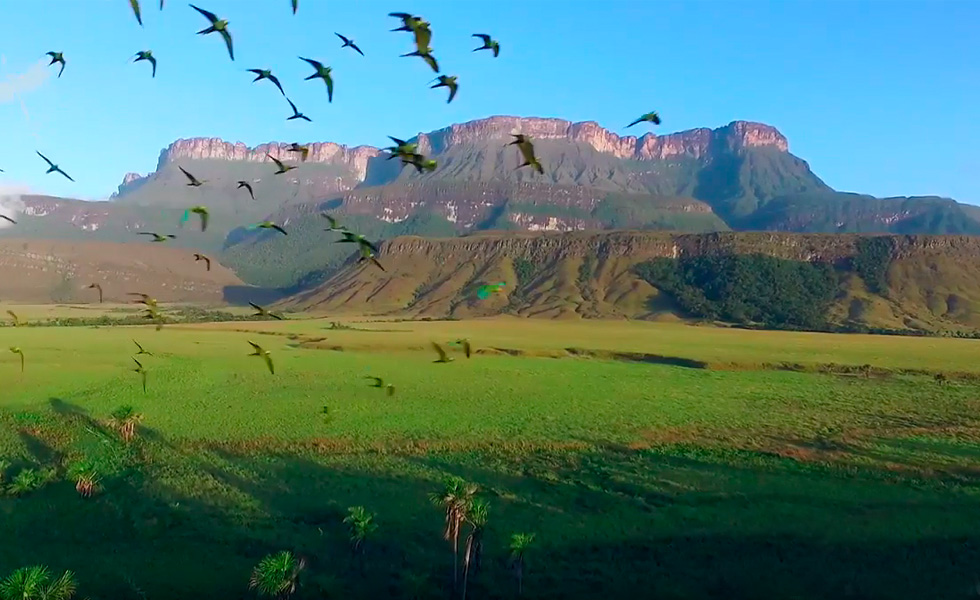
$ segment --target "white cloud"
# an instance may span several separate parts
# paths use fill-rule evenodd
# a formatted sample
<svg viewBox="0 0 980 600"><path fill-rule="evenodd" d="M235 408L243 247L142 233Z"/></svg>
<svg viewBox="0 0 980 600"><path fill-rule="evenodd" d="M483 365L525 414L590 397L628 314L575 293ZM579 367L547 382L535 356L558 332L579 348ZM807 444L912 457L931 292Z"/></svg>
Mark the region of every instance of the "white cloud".
<svg viewBox="0 0 980 600"><path fill-rule="evenodd" d="M15 220L22 214L25 209L25 204L20 196L30 193L30 189L25 186L5 185L0 184L0 213ZM6 220L0 219L0 228L9 227L14 226Z"/></svg>
<svg viewBox="0 0 980 600"><path fill-rule="evenodd" d="M18 96L32 91L40 87L52 75L53 71L47 68L45 60L41 59L30 67L25 73L19 74L11 74L4 77L0 82L0 103L5 103L17 99Z"/></svg>

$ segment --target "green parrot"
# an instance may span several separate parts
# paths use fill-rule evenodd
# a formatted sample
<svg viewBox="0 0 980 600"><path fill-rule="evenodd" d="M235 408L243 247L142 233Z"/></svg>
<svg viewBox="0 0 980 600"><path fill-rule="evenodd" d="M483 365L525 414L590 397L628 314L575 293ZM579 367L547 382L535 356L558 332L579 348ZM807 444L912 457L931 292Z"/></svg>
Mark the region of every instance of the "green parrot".
<svg viewBox="0 0 980 600"><path fill-rule="evenodd" d="M285 164L281 161L271 155L267 154L267 155L276 165L278 169L273 173L277 175L286 173L289 171L298 168L295 166Z"/></svg>
<svg viewBox="0 0 980 600"><path fill-rule="evenodd" d="M494 57L498 56L500 51L500 47L499 43L486 34L473 34L472 37L476 37L482 39L484 45L475 49L472 52L483 50L491 50Z"/></svg>
<svg viewBox="0 0 980 600"><path fill-rule="evenodd" d="M256 74L256 78L252 81L253 83L263 79L267 79L279 89L283 96L286 96L278 78L272 74L271 70L265 69L247 69L246 71Z"/></svg>
<svg viewBox="0 0 980 600"><path fill-rule="evenodd" d="M444 349L440 345L435 342L430 343L434 349L438 354L439 358L432 362L439 363L445 363L452 362L454 359L448 356Z"/></svg>
<svg viewBox="0 0 980 600"><path fill-rule="evenodd" d="M49 51L45 54L51 57L51 61L49 62L48 66L58 63L62 64L61 65L60 70L58 76L60 78L65 68L66 64L64 57L62 52Z"/></svg>
<svg viewBox="0 0 980 600"><path fill-rule="evenodd" d="M517 167L518 169L526 166L530 166L540 174L544 173L543 167L535 155L533 145L529 138L522 134L512 134L515 139L507 145L517 145L524 159L523 163Z"/></svg>
<svg viewBox="0 0 980 600"><path fill-rule="evenodd" d="M278 231L284 235L288 235L286 231L280 226L271 221L265 221L257 223L245 227L249 230L260 229L273 229Z"/></svg>
<svg viewBox="0 0 980 600"><path fill-rule="evenodd" d="M272 361L270 352L252 341L248 341L255 351L248 356L259 356L263 358L271 374L275 374L273 361Z"/></svg>
<svg viewBox="0 0 980 600"><path fill-rule="evenodd" d="M249 301L249 305L257 311L253 316L266 316L271 317L278 320L283 320L282 316L272 312L265 308Z"/></svg>
<svg viewBox="0 0 980 600"><path fill-rule="evenodd" d="M199 205L200 206L195 206L185 211L181 220L181 225L189 219L190 214L196 214L200 216L201 226L201 230L202 232L206 231L209 219L209 211L207 207Z"/></svg>
<svg viewBox="0 0 980 600"><path fill-rule="evenodd" d="M21 348L17 347L9 347L10 352L20 355L21 369L22 373L24 372L25 363L25 359L24 354Z"/></svg>
<svg viewBox="0 0 980 600"><path fill-rule="evenodd" d="M38 151L36 152L39 156L48 163L49 167L45 174L47 174L56 172L62 174L66 178L75 183L75 180L62 170L59 166L55 164L49 159Z"/></svg>
<svg viewBox="0 0 980 600"><path fill-rule="evenodd" d="M654 111L643 115L628 125L627 128L631 127L639 123L644 122L649 122L655 125L661 124L661 120L657 112Z"/></svg>
<svg viewBox="0 0 980 600"><path fill-rule="evenodd" d="M157 69L157 61L150 50L146 50L144 51L140 51L137 53L133 62L148 61L152 66L152 78L155 78L155 74Z"/></svg>
<svg viewBox="0 0 980 600"><path fill-rule="evenodd" d="M138 365L131 370L140 374L142 382L142 387L145 395L146 391L146 371L141 363L134 357L131 359Z"/></svg>
<svg viewBox="0 0 980 600"><path fill-rule="evenodd" d="M333 68L324 66L321 62L307 58L299 57L300 59L305 61L315 68L316 72L303 80L309 80L317 78L322 78L326 85L328 93L328 102L332 102L333 87L334 85L331 73Z"/></svg>
<svg viewBox="0 0 980 600"><path fill-rule="evenodd" d="M174 239L177 237L173 234L163 234L163 235L153 232L138 232L138 235L146 235L153 236L154 239L151 240L151 242L165 242L169 239Z"/></svg>
<svg viewBox="0 0 980 600"><path fill-rule="evenodd" d="M139 0L130 0L131 6L137 20L142 28L143 24L141 17L141 11L140 7Z"/></svg>
<svg viewBox="0 0 980 600"><path fill-rule="evenodd" d="M447 100L447 104L450 103L455 96L458 89L457 76L453 76L439 75L436 80L439 82L429 87L433 89L440 87L447 87L449 90L449 95Z"/></svg>
<svg viewBox="0 0 980 600"><path fill-rule="evenodd" d="M233 43L231 35L227 28L230 23L228 21L218 18L215 14L197 7L192 4L189 5L210 21L211 26L196 33L204 35L216 32L220 33L226 44L230 58L234 61Z"/></svg>
<svg viewBox="0 0 980 600"><path fill-rule="evenodd" d="M179 170L187 177L189 181L188 186L199 187L206 183L206 180L199 180L193 175L187 171L182 167L178 165Z"/></svg>

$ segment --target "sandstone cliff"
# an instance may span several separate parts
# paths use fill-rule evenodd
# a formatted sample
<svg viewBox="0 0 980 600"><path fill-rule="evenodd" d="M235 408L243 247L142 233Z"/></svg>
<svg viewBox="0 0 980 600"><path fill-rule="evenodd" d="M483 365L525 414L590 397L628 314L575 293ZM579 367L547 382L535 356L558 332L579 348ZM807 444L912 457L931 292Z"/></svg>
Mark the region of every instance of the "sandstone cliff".
<svg viewBox="0 0 980 600"><path fill-rule="evenodd" d="M710 147L718 145L734 151L750 147L771 147L788 152L788 141L776 128L761 123L734 121L718 129L699 128L660 136L650 132L639 137L629 136L620 137L592 121L574 123L566 120L507 116L496 116L447 127L430 133L419 133L418 143L425 152L439 154L454 146L490 140L513 140L511 134L521 133L537 140L561 140L586 143L598 152L610 154L621 159L646 160L664 160L681 154L699 158L708 153Z"/></svg>

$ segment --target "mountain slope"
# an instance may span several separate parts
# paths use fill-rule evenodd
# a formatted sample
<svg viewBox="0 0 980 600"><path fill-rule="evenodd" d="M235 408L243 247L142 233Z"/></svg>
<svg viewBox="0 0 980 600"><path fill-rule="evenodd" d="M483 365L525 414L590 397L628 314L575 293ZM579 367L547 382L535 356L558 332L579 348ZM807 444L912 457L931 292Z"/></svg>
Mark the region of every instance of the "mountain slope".
<svg viewBox="0 0 980 600"><path fill-rule="evenodd" d="M369 264L350 262L324 284L283 301L283 305L293 310L465 318L505 313L548 318L610 317L629 318L673 318L687 316L675 296L641 276L638 267L656 260L683 261L700 257L765 256L790 264L831 264L837 278L826 317L828 325L872 328L963 331L980 329L980 238L958 236L891 236L821 235L757 233L684 234L615 231L599 232L479 234L451 239L396 238L382 244L384 272ZM866 260L882 243L885 250L876 266L882 270L882 289L875 289ZM506 284L504 291L481 301L475 294L478 285L500 281ZM777 287L776 296L791 292Z"/></svg>
<svg viewBox="0 0 980 600"><path fill-rule="evenodd" d="M195 302L218 303L223 302L225 286L242 286L242 281L231 271L214 260L208 272L202 262L195 262L191 253L178 249L162 247L158 244L120 244L104 242L58 241L33 240L20 238L0 238L0 269L4 274L0 281L0 295L6 302L37 303L62 302L98 303L98 291L85 287L95 282L102 286L105 302L131 302L133 298L128 292L144 292L163 302Z"/></svg>

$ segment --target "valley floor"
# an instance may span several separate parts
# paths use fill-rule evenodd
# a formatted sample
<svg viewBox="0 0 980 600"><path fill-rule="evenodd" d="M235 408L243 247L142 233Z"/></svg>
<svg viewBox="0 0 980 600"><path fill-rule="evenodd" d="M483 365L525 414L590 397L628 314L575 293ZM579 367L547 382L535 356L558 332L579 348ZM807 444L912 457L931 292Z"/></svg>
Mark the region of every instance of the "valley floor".
<svg viewBox="0 0 980 600"><path fill-rule="evenodd" d="M428 498L451 473L476 483L491 504L482 569L472 577L469 599L517 597L506 548L512 532L536 532L535 545L528 552L524 596L530 598L915 598L966 598L980 569L980 367L976 340L751 331L632 321L552 321L510 318L433 322L294 318L284 321L101 327L0 327L0 348L19 346L25 353L25 371L15 354L0 355L0 458L8 460L7 481L25 467L57 467L58 480L30 494L0 496L0 575L36 562L77 572L83 594L95 598L239 598L245 595L251 568L263 555L286 548L305 557L308 565L297 598L447 598L452 574L452 547L442 539L443 514ZM360 504L377 513L378 530L361 561L350 557L343 518L349 506ZM79 497L64 468L82 457L97 464L104 489L90 499ZM103 425L115 408L129 404L144 416L137 441L125 445ZM146 348L147 393L133 371L134 339ZM271 351L276 375L250 353L249 339ZM432 342L443 344L455 361L436 365ZM393 397L368 385L372 375L396 385ZM449 341L470 339L476 352L469 360ZM21 307L26 318L42 318L42 308Z"/></svg>

